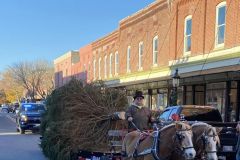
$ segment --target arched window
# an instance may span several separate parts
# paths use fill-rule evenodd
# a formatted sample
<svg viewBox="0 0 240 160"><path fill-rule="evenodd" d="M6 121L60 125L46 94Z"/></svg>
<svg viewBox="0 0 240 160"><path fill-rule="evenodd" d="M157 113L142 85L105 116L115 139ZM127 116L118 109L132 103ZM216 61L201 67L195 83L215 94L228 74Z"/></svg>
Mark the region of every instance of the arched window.
<svg viewBox="0 0 240 160"><path fill-rule="evenodd" d="M158 62L158 36L155 36L153 39L153 66L157 66Z"/></svg>
<svg viewBox="0 0 240 160"><path fill-rule="evenodd" d="M225 33L226 17L226 2L223 2L219 3L216 7L216 21L215 38L215 47L220 47L224 46L225 37Z"/></svg>
<svg viewBox="0 0 240 160"><path fill-rule="evenodd" d="M191 38L192 32L192 15L190 15L185 18L184 33L184 55L189 55L191 52L191 48L192 48L191 44L192 44L191 40L192 36Z"/></svg>

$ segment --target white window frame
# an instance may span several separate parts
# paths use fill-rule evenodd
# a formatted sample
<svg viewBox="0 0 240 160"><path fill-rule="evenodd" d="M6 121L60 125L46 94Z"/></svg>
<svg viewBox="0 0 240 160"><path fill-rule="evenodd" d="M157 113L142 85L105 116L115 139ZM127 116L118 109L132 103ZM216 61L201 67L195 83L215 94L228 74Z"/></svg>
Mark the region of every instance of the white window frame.
<svg viewBox="0 0 240 160"><path fill-rule="evenodd" d="M107 78L107 55L105 55L104 60L104 77Z"/></svg>
<svg viewBox="0 0 240 160"><path fill-rule="evenodd" d="M115 53L115 75L118 75L119 67L119 55L117 50Z"/></svg>
<svg viewBox="0 0 240 160"><path fill-rule="evenodd" d="M188 15L185 19L184 24L184 46L183 50L184 48L183 54L184 52L184 56L190 55L191 54L192 44L192 25L191 28L191 34L187 35L187 23L190 19L192 22L192 15ZM191 46L191 48L188 52L187 48L187 45L188 41L187 40L190 36Z"/></svg>
<svg viewBox="0 0 240 160"><path fill-rule="evenodd" d="M90 76L90 66L91 64L89 60L88 65L87 75L88 79Z"/></svg>
<svg viewBox="0 0 240 160"><path fill-rule="evenodd" d="M98 65L98 76L100 80L101 78L101 58L99 58Z"/></svg>
<svg viewBox="0 0 240 160"><path fill-rule="evenodd" d="M143 41L139 42L138 53L139 57L138 62L138 70L143 70L143 53L144 47L143 49L144 45L143 47L143 42L141 42Z"/></svg>
<svg viewBox="0 0 240 160"><path fill-rule="evenodd" d="M113 56L113 54L111 52L109 59L109 77L112 77L112 64L113 60L112 62Z"/></svg>
<svg viewBox="0 0 240 160"><path fill-rule="evenodd" d="M215 48L223 47L225 42L225 38L226 26L226 1L224 1L220 3L216 6L216 18L215 33ZM225 23L221 25L218 25L219 10L222 6L223 8L225 5ZM222 26L224 26L224 39L223 43L219 44L218 43L218 28Z"/></svg>
<svg viewBox="0 0 240 160"><path fill-rule="evenodd" d="M152 46L153 46L152 50L153 60L153 66L157 66L158 64L158 49L159 43L158 45L159 40L158 42L158 36L155 36L153 39ZM155 44L156 44L155 42L157 41L157 47L157 49Z"/></svg>
<svg viewBox="0 0 240 160"><path fill-rule="evenodd" d="M131 68L130 64L131 58L130 60L131 56L131 46L128 46L127 49L127 73L130 73L131 71L131 69L130 66Z"/></svg>
<svg viewBox="0 0 240 160"><path fill-rule="evenodd" d="M94 59L93 64L93 77L95 81L96 78L96 59Z"/></svg>

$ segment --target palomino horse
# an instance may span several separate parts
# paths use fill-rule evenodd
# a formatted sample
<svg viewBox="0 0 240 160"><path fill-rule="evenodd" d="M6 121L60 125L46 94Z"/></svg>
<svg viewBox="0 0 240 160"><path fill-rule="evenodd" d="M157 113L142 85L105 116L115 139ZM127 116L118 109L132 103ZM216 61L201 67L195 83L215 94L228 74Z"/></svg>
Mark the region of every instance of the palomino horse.
<svg viewBox="0 0 240 160"><path fill-rule="evenodd" d="M141 157L144 157L144 160L148 160L153 159L157 160L168 159L172 159L172 157L173 153L178 152L180 157L184 157L186 159L192 159L195 157L196 153L193 147L192 138L193 135L191 130L191 126L188 124L184 122L178 122L180 121L173 123L164 127L160 130L157 129L157 130L149 134L143 132L135 131L128 133L125 137L123 143L122 150L127 152L126 153L126 158L124 159L129 159ZM144 137L144 133L146 135L145 138L140 140L140 137Z"/></svg>
<svg viewBox="0 0 240 160"><path fill-rule="evenodd" d="M221 128L216 128L206 123L201 122L197 122L192 125L193 139L194 149L195 147L196 153L196 159L203 159L212 160L216 160L218 159L217 154L217 145L220 145L220 140L218 136L218 134L221 130Z"/></svg>

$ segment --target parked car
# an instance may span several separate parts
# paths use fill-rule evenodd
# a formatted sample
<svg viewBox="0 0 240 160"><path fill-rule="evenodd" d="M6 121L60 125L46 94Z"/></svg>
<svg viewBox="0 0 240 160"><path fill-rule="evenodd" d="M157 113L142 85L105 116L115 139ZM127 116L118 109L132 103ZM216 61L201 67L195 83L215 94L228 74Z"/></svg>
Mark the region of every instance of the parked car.
<svg viewBox="0 0 240 160"><path fill-rule="evenodd" d="M8 113L10 112L9 107L8 105L2 104L1 108L1 112Z"/></svg>
<svg viewBox="0 0 240 160"><path fill-rule="evenodd" d="M45 112L45 108L43 104L33 103L22 103L20 106L18 111L16 111L16 115L17 131L20 131L21 134L24 134L26 130L30 130L33 132L39 130L39 126L40 128L42 114Z"/></svg>
<svg viewBox="0 0 240 160"><path fill-rule="evenodd" d="M220 138L221 146L218 150L218 155L224 158L229 159L235 159L236 151L237 138L236 129L237 122L223 122L221 115L219 111L219 110L214 107L210 106L185 105L181 105L183 106L177 106L167 107L162 113L159 117L159 118L163 123L167 124L172 122L175 115L177 115L183 119L188 121L189 123L193 123L197 121L201 121L209 124L215 127L222 127L222 131L221 131L219 136Z"/></svg>

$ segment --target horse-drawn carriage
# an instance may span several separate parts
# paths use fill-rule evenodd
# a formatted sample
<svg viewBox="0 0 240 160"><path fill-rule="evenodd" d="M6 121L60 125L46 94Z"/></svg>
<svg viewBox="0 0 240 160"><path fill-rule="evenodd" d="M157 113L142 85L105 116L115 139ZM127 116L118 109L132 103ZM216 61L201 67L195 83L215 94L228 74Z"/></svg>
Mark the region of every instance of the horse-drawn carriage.
<svg viewBox="0 0 240 160"><path fill-rule="evenodd" d="M91 157L95 157L99 156L100 159L118 159L129 159L141 157L144 157L144 159L153 159L157 160L168 159L193 159L194 157L198 159L206 159L217 160L217 146L219 143L219 138L216 129L210 125L202 122L196 122L190 126L189 122L183 121L173 121L168 124L164 124L160 122L154 125L153 131L149 132L143 131L139 131L127 132L125 124L127 122L124 120L119 120L118 123L119 123L118 127L114 130L109 130L108 135L109 145L107 150L103 153L99 154L99 152L91 153ZM123 157L121 151L125 151L126 154Z"/></svg>

